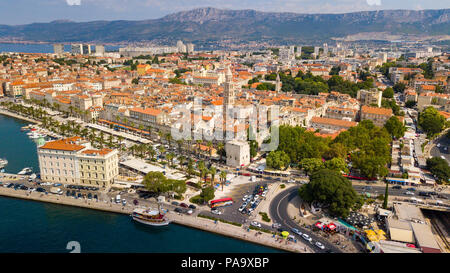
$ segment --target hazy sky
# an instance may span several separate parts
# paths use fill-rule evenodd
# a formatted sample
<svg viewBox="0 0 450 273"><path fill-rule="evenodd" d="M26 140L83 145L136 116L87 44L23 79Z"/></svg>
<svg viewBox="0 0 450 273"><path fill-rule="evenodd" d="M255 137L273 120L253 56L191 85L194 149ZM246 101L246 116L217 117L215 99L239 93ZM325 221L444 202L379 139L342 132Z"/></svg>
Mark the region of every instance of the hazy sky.
<svg viewBox="0 0 450 273"><path fill-rule="evenodd" d="M68 19L74 21L110 20L137 20L158 18L171 13L201 7L212 7L230 9L253 9L263 11L287 11L301 13L341 13L366 10L397 9L435 9L450 8L450 0L1 0L0 13L0 24L16 25L37 22L47 22L62 19Z"/></svg>

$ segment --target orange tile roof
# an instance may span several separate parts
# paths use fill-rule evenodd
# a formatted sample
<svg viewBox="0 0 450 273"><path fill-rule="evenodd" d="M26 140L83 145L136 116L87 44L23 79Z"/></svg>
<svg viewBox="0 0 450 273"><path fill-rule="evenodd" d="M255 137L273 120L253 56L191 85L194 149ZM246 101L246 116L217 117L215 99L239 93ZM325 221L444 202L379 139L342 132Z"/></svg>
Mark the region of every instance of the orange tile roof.
<svg viewBox="0 0 450 273"><path fill-rule="evenodd" d="M380 115L391 116L393 112L392 113L392 109L386 108L371 107L367 106L363 106L361 110L362 113L375 114Z"/></svg>
<svg viewBox="0 0 450 273"><path fill-rule="evenodd" d="M352 127L357 125L357 122L349 121L344 120L327 118L319 117L315 116L317 117L313 117L311 120L312 123L316 123L323 124L340 126L347 127Z"/></svg>
<svg viewBox="0 0 450 273"><path fill-rule="evenodd" d="M93 150L88 150L82 151L83 154L98 155L105 155L113 151L113 150L106 148L98 150L91 149Z"/></svg>
<svg viewBox="0 0 450 273"><path fill-rule="evenodd" d="M83 149L86 147L76 143L77 140L81 140L81 138L79 137L71 137L73 138L69 138L53 141L47 142L47 143L40 147L40 149L56 150L69 151L78 151Z"/></svg>
<svg viewBox="0 0 450 273"><path fill-rule="evenodd" d="M155 116L159 115L162 111L157 109L149 108L144 109L136 107L137 108L133 108L129 110L132 111L149 115L154 116Z"/></svg>

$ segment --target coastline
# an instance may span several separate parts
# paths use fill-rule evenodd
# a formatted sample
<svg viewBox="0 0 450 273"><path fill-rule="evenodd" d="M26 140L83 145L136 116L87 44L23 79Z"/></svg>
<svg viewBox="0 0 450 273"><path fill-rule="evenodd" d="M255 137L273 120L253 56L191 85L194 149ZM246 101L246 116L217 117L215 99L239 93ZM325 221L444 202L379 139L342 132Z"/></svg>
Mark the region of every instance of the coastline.
<svg viewBox="0 0 450 273"><path fill-rule="evenodd" d="M20 115L18 115L7 110L0 108L0 114L3 115L11 117L25 121L30 122L35 124L39 124L41 123L37 121Z"/></svg>
<svg viewBox="0 0 450 273"><path fill-rule="evenodd" d="M298 253L304 253L309 251L304 251L303 247L291 242L287 244L283 241L284 243L276 242L272 235L264 233L256 236L257 231L251 230L247 232L243 228L223 223L216 223L211 220L199 217L194 217L186 215L179 215L169 210L168 217L173 223L213 233L232 238L277 249L284 251ZM59 205L63 205L91 209L122 214L130 215L134 207L120 205L109 203L99 202L81 199L75 199L60 195L46 194L35 192L30 193L25 191L16 190L9 188L0 187L0 196L34 201L51 203Z"/></svg>

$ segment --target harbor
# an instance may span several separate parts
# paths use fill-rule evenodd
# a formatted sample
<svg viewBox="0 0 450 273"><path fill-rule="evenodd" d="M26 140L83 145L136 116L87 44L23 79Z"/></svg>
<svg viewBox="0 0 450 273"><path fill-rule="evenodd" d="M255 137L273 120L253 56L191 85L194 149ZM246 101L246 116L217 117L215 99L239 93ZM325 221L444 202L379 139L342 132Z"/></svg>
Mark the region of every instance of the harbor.
<svg viewBox="0 0 450 273"><path fill-rule="evenodd" d="M291 242L274 238L271 234L259 233L253 230L247 231L240 227L235 226L199 217L193 217L176 213L169 210L167 217L175 224L193 228L253 243L259 244L284 251L302 253L308 253L301 246ZM120 204L99 202L81 199L74 199L59 195L45 194L37 192L29 192L0 187L0 195L8 197L24 199L35 201L44 202L60 205L64 205L97 210L128 215L132 213L134 208L130 206L123 206ZM130 222L131 225L131 217Z"/></svg>
<svg viewBox="0 0 450 273"><path fill-rule="evenodd" d="M166 215L173 224L169 224L169 228L179 225L216 234L220 237L237 239L246 246L242 251L265 252L281 251L298 252L305 252L300 246L289 242L278 240L271 235L251 230L247 230L243 228L203 218L179 214L170 210ZM0 157L5 158L9 161L5 168L6 172L2 174L0 180L2 180L4 185L13 182L26 181L29 176L16 174L25 170L25 165L34 170L39 170L39 165L37 159L35 140L30 138L21 128L29 129L33 128L21 121L0 115L0 123L3 134L8 133L4 137L5 141L0 144ZM129 221L129 225L133 226L133 220L129 216L135 208L131 205L125 206L103 200L98 202L84 199L76 199L65 196L20 190L16 190L12 188L7 188L2 185L0 188L0 195L7 199L12 198L25 200L22 202L34 201L60 207L61 205L104 212L125 215ZM157 232L157 234L166 232L165 227L150 227L137 223L142 228L147 228ZM226 251L232 252L236 251L240 253L239 249L230 248ZM222 252L222 249L218 248L210 251L215 252ZM184 252L190 250L186 249L177 251ZM261 245L256 248L254 244ZM160 228L163 230L154 230Z"/></svg>

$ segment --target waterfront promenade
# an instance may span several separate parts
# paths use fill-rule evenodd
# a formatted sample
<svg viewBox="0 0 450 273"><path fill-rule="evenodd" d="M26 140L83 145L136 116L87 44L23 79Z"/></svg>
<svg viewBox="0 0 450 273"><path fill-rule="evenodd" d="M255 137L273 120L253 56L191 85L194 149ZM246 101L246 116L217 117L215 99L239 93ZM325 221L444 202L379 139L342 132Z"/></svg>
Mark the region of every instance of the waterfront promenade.
<svg viewBox="0 0 450 273"><path fill-rule="evenodd" d="M13 113L0 107L0 114L1 114L12 117L29 122L39 124L42 122L39 122L33 119L20 115Z"/></svg>
<svg viewBox="0 0 450 273"><path fill-rule="evenodd" d="M170 211L166 216L175 223L186 226L246 241L274 248L280 249L284 251L300 253L313 252L301 242L296 243L274 238L272 234L269 234L252 230L248 231L242 227L232 225L203 218L180 214ZM134 208L132 205L124 206L120 204L92 200L76 199L62 195L45 194L38 192L31 192L20 190L15 190L10 188L0 187L0 195L3 196L17 198L63 205L99 210L116 213L126 214L130 214Z"/></svg>

